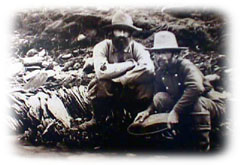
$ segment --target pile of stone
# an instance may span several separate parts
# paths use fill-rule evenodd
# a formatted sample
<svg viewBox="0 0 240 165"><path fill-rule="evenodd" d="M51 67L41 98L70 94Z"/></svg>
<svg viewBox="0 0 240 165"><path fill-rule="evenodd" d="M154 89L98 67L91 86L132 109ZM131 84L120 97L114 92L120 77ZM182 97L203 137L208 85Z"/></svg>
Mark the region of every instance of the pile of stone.
<svg viewBox="0 0 240 165"><path fill-rule="evenodd" d="M66 54L66 53L61 54L55 60L49 55L47 50L43 49L42 50L30 49L24 57L14 58L12 60L12 65L16 66L12 77L10 77L10 84L12 89L10 93L11 105L11 109L12 111L10 119L12 129L17 132L23 133L22 139L28 140L35 144L39 144L43 143L48 144L60 142L73 141L80 142L80 139L88 138L86 132L81 136L82 132L79 132L76 126L91 118L91 109L87 94L87 85L94 75L93 70L93 66L91 58L92 54L91 50L85 50L84 56L81 54L77 56L70 53ZM78 133L74 136L74 131Z"/></svg>

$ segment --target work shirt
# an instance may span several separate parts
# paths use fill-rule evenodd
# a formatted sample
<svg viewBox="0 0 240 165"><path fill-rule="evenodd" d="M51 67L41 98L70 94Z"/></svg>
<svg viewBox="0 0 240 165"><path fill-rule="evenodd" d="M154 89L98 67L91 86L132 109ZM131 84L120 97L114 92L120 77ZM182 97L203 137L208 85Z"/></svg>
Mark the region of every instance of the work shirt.
<svg viewBox="0 0 240 165"><path fill-rule="evenodd" d="M141 83L149 80L153 78L154 72L154 66L150 56L149 52L145 50L143 45L132 40L126 48L122 52L117 51L113 44L112 45L112 40L106 39L95 46L93 51L94 65L95 72L98 79L110 79L115 82L119 82L124 85L129 84ZM126 69L126 61L131 61L135 63L135 67L131 70L127 71Z"/></svg>
<svg viewBox="0 0 240 165"><path fill-rule="evenodd" d="M212 86L210 84L207 80L205 80L204 76L198 68L192 63L189 60L185 59L179 59L169 66L167 70L161 71L163 70L157 70L154 84L155 88L155 93L160 92L166 92L170 95L172 99L177 101L173 108L176 112L181 113L190 106L193 105L200 96L205 96L215 101L218 101L219 99L223 99L224 96L217 92L213 90Z"/></svg>

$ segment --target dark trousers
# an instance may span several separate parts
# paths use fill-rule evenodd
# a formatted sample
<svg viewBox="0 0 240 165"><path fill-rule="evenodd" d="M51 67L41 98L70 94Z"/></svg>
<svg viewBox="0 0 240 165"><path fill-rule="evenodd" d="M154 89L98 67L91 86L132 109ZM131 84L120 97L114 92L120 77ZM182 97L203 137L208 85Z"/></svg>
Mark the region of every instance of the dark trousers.
<svg viewBox="0 0 240 165"><path fill-rule="evenodd" d="M184 113L195 112L202 112L207 111L210 113L211 119L212 122L216 122L220 120L224 114L225 112L226 107L225 106L225 100L220 98L216 99L210 99L206 97L201 96L196 100L195 104L190 107L187 107L184 111L186 112ZM177 100L174 100L168 93L164 92L157 92L153 97L153 101L154 105L159 112L167 112L171 111L173 107L177 102Z"/></svg>
<svg viewBox="0 0 240 165"><path fill-rule="evenodd" d="M196 148L194 149L205 151L209 150L210 146L210 141L209 134L211 127L211 121L216 121L222 114L224 106L222 101L214 101L208 98L200 96L198 99L195 103L195 104L189 107L186 107L183 114L180 114L179 124L178 126L179 132L180 132L178 137L177 138L181 144L185 147ZM153 103L156 108L157 112L170 112L177 101L172 98L171 98L169 94L165 92L159 92L153 96Z"/></svg>
<svg viewBox="0 0 240 165"><path fill-rule="evenodd" d="M129 113L130 113L133 119L136 116L138 112L145 110L149 105L152 98L153 89L153 85L149 83L143 84L137 84L133 86L124 86L119 83L112 82L111 80L97 80L95 79L90 82L88 93L93 105L94 115L95 119L100 121L104 120L107 115L112 112L117 113L122 113L123 109L124 109Z"/></svg>

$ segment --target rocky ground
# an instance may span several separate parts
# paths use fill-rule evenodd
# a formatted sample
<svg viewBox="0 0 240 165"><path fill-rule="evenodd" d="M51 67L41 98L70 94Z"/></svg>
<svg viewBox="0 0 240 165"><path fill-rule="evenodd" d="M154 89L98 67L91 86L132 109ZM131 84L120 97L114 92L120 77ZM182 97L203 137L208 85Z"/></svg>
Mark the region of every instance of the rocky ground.
<svg viewBox="0 0 240 165"><path fill-rule="evenodd" d="M44 9L23 11L19 11L16 15L13 21L12 38L12 52L11 61L16 67L14 74L10 79L10 84L13 90L11 91L12 99L21 105L21 110L13 106L14 112L22 113L23 109L29 114L24 116L26 120L19 122L16 118L11 118L11 128L20 134L21 140L28 141L35 145L39 145L43 144L56 146L63 142L69 146L76 146L82 148L93 148L97 150L101 148L100 141L108 141L109 139L102 139L101 132L96 132L92 133L64 130L62 125L71 127L83 122L90 116L86 113L71 112L71 121L64 118L58 119L58 115L51 111L51 116L40 118L38 114L33 110L29 112L29 106L25 104L29 97L37 94L41 97L41 92L59 96L59 94L54 91L59 90L68 91L73 88L80 87L78 90L84 95L86 87L94 75L91 65L92 61L92 50L94 45L105 38L110 36L102 30L102 27L111 23L111 17L116 9L112 9L102 10L94 8L72 8L70 9ZM136 26L142 28L143 32L138 32L133 34L134 39L140 42L147 47L152 47L153 41L153 34L158 31L167 30L175 33L180 46L189 47L189 54L185 56L198 66L205 76L214 80L213 83L215 89L221 92L228 93L228 88L224 85L226 81L230 81L231 68L228 67L229 56L226 52L227 28L225 17L221 13L204 9L183 9L183 10L171 8L144 8L140 9L125 9L132 16ZM66 101L68 105L72 105L72 98L76 96L71 92L71 99L67 96L61 95L62 100ZM87 103L83 96L78 102L82 111L87 109L87 105L80 103ZM218 148L219 143L212 145ZM22 97L26 98L18 100L13 98L20 98ZM226 136L222 132L220 136ZM32 99L33 102L37 100ZM117 142L117 140L110 143Z"/></svg>

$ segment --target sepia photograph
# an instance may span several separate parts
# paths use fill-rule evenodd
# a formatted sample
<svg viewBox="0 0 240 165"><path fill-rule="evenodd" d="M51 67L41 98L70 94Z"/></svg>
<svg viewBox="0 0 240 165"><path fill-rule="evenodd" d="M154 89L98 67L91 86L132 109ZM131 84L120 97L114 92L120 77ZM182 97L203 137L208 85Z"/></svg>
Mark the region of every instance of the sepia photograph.
<svg viewBox="0 0 240 165"><path fill-rule="evenodd" d="M8 106L5 126L15 154L24 157L46 158L51 157L91 157L98 158L115 157L136 158L141 157L166 159L175 155L202 156L219 156L227 150L233 131L232 106L237 99L233 95L231 86L233 82L234 68L231 64L231 54L229 50L230 30L231 26L228 15L223 11L210 7L203 7L165 6L160 4L152 7L117 6L106 7L96 6L46 7L20 8L11 14L10 21L8 51L8 68L4 72L8 71L6 98Z"/></svg>

